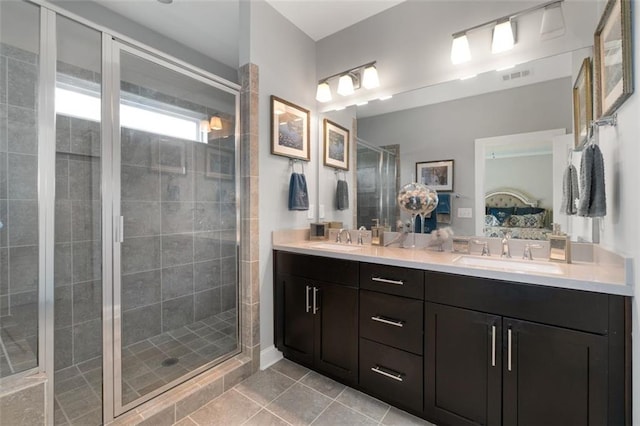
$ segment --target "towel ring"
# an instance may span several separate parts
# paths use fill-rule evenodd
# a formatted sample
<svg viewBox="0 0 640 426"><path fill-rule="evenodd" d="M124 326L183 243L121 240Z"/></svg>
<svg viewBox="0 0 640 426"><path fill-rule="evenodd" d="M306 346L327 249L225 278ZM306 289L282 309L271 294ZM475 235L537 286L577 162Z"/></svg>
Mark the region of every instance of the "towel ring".
<svg viewBox="0 0 640 426"><path fill-rule="evenodd" d="M295 159L291 158L293 159L289 159L289 165L292 173L295 173L295 169L294 167L296 163L301 163L302 173L304 176L304 162L301 160Z"/></svg>

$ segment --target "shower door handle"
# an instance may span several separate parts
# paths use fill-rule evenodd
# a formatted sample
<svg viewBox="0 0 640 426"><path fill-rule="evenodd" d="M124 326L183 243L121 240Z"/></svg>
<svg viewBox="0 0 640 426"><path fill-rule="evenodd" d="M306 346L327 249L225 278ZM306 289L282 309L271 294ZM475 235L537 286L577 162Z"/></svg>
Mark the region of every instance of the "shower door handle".
<svg viewBox="0 0 640 426"><path fill-rule="evenodd" d="M122 243L124 240L124 217L122 216L117 216L114 218L115 236L115 242L118 243Z"/></svg>

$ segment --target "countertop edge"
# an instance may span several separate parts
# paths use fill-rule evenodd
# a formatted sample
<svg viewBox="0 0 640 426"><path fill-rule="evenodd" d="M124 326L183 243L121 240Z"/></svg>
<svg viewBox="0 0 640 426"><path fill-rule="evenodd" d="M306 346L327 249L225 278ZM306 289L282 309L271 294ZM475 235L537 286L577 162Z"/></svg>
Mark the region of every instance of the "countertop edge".
<svg viewBox="0 0 640 426"><path fill-rule="evenodd" d="M418 269L426 271L440 272L477 277L552 287L602 293L621 296L634 296L633 286L614 282L581 280L569 277L556 275L523 273L484 268L480 268L442 263L427 262L384 256L376 256L352 251L348 252L341 252L329 250L323 250L311 247L306 247L298 242L289 244L274 244L272 249L294 253L328 257L339 259Z"/></svg>

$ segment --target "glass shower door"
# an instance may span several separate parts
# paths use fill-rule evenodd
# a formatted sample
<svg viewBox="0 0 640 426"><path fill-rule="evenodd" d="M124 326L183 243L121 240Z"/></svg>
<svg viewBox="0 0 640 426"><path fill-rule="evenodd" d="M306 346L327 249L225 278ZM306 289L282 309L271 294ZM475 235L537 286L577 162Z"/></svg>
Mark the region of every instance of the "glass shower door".
<svg viewBox="0 0 640 426"><path fill-rule="evenodd" d="M126 410L238 352L238 221L236 195L236 142L235 137L236 95L200 77L125 46L119 46L119 140L114 147L114 276L115 334L116 353L115 372L116 413Z"/></svg>

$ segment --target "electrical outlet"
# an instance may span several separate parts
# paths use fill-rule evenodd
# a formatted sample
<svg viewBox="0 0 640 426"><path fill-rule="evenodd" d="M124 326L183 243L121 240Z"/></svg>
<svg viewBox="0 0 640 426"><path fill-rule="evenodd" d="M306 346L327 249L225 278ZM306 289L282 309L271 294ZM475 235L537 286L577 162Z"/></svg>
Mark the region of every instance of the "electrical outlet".
<svg viewBox="0 0 640 426"><path fill-rule="evenodd" d="M309 204L309 208L307 212L307 219L312 220L314 219L314 213L315 205L313 204Z"/></svg>
<svg viewBox="0 0 640 426"><path fill-rule="evenodd" d="M458 212L457 216L460 218L472 218L472 208L458 208Z"/></svg>

